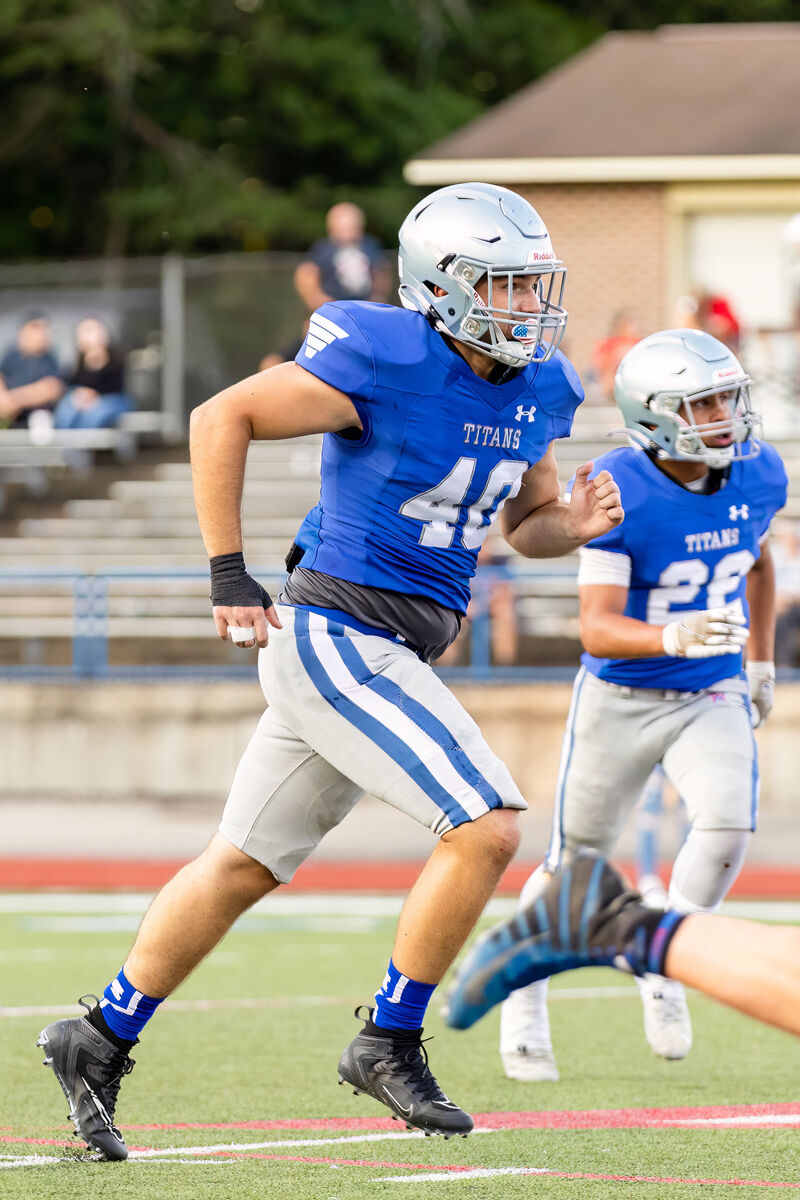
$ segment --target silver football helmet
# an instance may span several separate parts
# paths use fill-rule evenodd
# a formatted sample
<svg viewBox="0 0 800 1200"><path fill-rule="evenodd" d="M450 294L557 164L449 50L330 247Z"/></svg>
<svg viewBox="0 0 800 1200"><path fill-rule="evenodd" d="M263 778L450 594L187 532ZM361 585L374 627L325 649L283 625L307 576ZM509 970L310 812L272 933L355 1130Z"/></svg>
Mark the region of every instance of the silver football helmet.
<svg viewBox="0 0 800 1200"><path fill-rule="evenodd" d="M706 332L689 329L659 331L642 339L623 358L616 373L614 394L631 441L657 453L658 457L703 462L712 467L725 467L735 458L753 458L760 452L761 420L751 407L749 390L752 381L735 356L725 345ZM728 420L696 424L692 406L695 401L712 396L728 397L730 415ZM703 438L710 436L729 435L731 439L728 445L707 446Z"/></svg>
<svg viewBox="0 0 800 1200"><path fill-rule="evenodd" d="M443 187L421 200L408 215L399 231L400 300L404 307L420 311L442 332L509 366L520 367L533 360L546 360L556 351L568 319L562 303L566 269L554 254L548 231L535 209L516 192L483 182ZM537 314L512 309L512 276L535 276L540 310ZM501 280L508 306L498 304L497 285ZM488 292L484 301L475 288L486 277ZM438 297L434 290L437 285L445 293ZM502 328L511 325L510 339Z"/></svg>

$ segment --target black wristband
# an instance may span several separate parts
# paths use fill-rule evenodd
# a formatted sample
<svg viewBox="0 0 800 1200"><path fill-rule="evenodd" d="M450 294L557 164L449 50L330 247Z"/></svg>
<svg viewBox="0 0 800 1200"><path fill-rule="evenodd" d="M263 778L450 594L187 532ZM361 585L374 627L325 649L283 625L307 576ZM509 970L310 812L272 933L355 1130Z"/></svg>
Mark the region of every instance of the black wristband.
<svg viewBox="0 0 800 1200"><path fill-rule="evenodd" d="M260 583L249 575L245 566L243 552L238 552L213 556L210 560L211 590L210 597L213 607L241 607L245 608L260 607L266 609L272 606L272 599Z"/></svg>

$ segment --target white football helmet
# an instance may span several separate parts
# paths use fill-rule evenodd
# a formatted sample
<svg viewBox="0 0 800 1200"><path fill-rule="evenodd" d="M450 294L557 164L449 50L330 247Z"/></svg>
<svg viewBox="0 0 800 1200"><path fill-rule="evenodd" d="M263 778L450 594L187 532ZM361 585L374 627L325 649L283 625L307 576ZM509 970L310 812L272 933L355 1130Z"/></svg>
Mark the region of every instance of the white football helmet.
<svg viewBox="0 0 800 1200"><path fill-rule="evenodd" d="M751 408L749 390L752 381L735 356L725 345L706 332L689 329L660 331L642 339L623 358L616 373L614 393L631 442L656 452L659 457L703 462L714 468L726 467L734 458L753 458L760 452L761 419ZM692 403L708 396L727 394L730 398L730 416L728 420L698 425L694 420ZM730 434L733 440L725 446L707 446L704 436Z"/></svg>
<svg viewBox="0 0 800 1200"><path fill-rule="evenodd" d="M498 186L482 183L469 183L441 188L421 200L408 215L399 231L400 300L404 307L422 312L438 330L511 367L521 367L533 360L546 360L556 351L568 319L562 303L566 269L554 254L548 231L535 209L517 193ZM507 287L508 305L512 302L511 276L535 276L541 312L534 314L497 306L493 293L500 278ZM474 288L485 277L489 278L486 303ZM510 340L501 326L512 326ZM441 297L434 293L437 286L445 292Z"/></svg>

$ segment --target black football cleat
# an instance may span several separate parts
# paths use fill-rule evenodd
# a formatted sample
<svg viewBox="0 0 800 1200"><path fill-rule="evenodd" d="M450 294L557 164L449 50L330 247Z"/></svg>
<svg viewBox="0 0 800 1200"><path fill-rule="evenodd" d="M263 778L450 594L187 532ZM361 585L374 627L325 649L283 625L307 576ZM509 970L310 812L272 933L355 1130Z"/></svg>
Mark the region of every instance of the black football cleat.
<svg viewBox="0 0 800 1200"><path fill-rule="evenodd" d="M386 1030L386 1036L376 1036L363 1030L342 1053L338 1068L340 1084L349 1083L357 1094L364 1093L388 1107L396 1118L404 1122L408 1128L417 1128L427 1135L438 1134L448 1138L455 1135L466 1136L473 1130L473 1119L445 1096L428 1067L427 1054L420 1037L416 1040L392 1038L392 1030ZM371 1019L373 1010L366 1009ZM362 1011L355 1009L356 1017Z"/></svg>
<svg viewBox="0 0 800 1200"><path fill-rule="evenodd" d="M114 1124L115 1107L122 1078L131 1072L135 1063L124 1051L101 1034L85 1016L53 1022L40 1033L37 1043L45 1052L44 1065L52 1068L70 1106L69 1118L73 1121L76 1132L101 1160L116 1161L127 1159L128 1151L120 1131ZM82 997L80 1003L89 1012L91 1008Z"/></svg>
<svg viewBox="0 0 800 1200"><path fill-rule="evenodd" d="M449 992L444 1013L448 1026L465 1030L516 989L561 972L587 966L612 966L638 975L654 969L647 959L651 935L664 914L657 910L643 908L640 894L630 889L616 870L595 851L582 851L566 857L537 898L525 908L481 937L467 955Z"/></svg>

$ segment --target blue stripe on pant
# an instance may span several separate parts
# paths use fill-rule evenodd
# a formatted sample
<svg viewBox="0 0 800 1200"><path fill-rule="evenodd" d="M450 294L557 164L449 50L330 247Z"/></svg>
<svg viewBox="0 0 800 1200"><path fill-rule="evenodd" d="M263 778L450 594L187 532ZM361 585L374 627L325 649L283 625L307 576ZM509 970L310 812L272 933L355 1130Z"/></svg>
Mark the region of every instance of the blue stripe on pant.
<svg viewBox="0 0 800 1200"><path fill-rule="evenodd" d="M304 668L320 694L336 712L361 732L395 762L456 826L472 819L447 790L440 785L429 769L400 736L388 728L378 719L358 706L337 688L320 661L311 642L308 611L298 608L295 612L295 630L298 652Z"/></svg>
<svg viewBox="0 0 800 1200"><path fill-rule="evenodd" d="M469 758L465 751L456 741L451 731L437 716L386 676L373 674L362 658L352 640L345 636L337 637L335 644L342 661L358 683L368 687L401 711L438 744L459 776L476 791L490 809L502 807L502 798ZM338 635L344 633L343 627L329 621L329 632Z"/></svg>
<svg viewBox="0 0 800 1200"><path fill-rule="evenodd" d="M580 695L587 672L582 666L576 677L565 737L565 744L562 753L563 770L560 770L558 788L555 806L556 815L544 865L547 870L554 870L558 864L564 844L563 822L564 802L567 776L574 747L575 737L574 729ZM558 845L554 846L558 835Z"/></svg>

